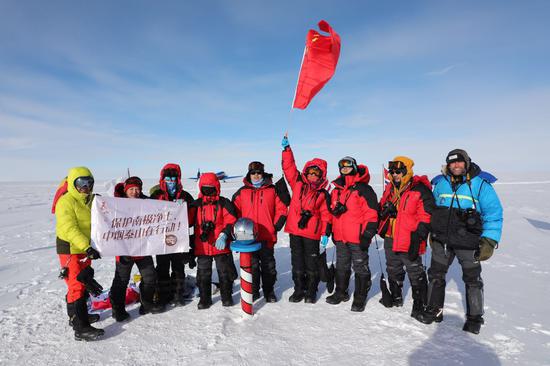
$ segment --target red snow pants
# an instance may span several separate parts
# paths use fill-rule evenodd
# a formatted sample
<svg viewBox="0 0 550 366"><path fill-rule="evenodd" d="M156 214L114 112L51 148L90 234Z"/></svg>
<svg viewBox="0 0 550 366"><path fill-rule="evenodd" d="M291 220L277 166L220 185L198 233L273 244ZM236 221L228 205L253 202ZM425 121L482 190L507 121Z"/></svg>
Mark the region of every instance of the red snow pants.
<svg viewBox="0 0 550 366"><path fill-rule="evenodd" d="M61 267L67 267L68 271L67 275L64 279L68 287L67 296L67 303L72 303L84 296L86 290L84 284L77 280L77 277L81 270L91 265L91 260L86 257L86 254L59 254L59 258Z"/></svg>

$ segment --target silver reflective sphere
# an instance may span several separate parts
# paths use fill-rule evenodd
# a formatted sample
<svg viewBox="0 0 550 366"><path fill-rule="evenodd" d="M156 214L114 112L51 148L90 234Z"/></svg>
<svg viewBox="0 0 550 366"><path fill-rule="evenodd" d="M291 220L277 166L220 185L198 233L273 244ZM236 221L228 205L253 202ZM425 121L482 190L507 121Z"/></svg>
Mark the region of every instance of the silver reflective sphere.
<svg viewBox="0 0 550 366"><path fill-rule="evenodd" d="M256 240L256 235L255 224L251 219L247 218L241 218L234 224L233 231L233 235L236 241L245 241Z"/></svg>

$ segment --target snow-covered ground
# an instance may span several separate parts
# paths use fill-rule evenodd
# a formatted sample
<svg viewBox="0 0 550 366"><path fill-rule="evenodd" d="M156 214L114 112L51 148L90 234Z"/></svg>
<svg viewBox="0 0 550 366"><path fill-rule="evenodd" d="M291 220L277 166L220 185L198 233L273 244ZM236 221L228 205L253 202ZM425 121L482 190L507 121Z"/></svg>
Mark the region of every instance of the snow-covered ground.
<svg viewBox="0 0 550 366"><path fill-rule="evenodd" d="M243 318L239 305L223 309L216 294L211 310L197 311L196 300L185 306L172 308L163 314L139 316L136 305L129 307L132 320L121 324L115 322L106 310L97 326L105 329L106 335L100 342L74 342L72 330L68 327L64 300L65 284L57 278L59 265L55 250L54 216L50 214L51 199L57 183L0 183L0 364L33 364L38 365L77 364L130 365L160 364L235 365L314 365L319 364L352 365L370 364L413 365L550 365L550 318L547 313L550 301L550 206L550 175L537 177L502 177L496 187L506 211L503 238L494 257L482 265L485 288L486 324L478 336L463 332L464 292L459 265L455 263L449 270L444 323L426 326L409 317L412 302L408 283L405 290L407 297L404 308L387 309L378 303L380 267L374 244L370 249L373 283L365 313L350 313L351 302L333 306L325 303L326 293L323 283L320 287L320 298L317 304L292 304L286 301L292 290L288 235L280 234L276 249L278 276L276 292L281 301L266 305L262 299L256 303L257 314L251 319ZM97 279L106 288L110 286L114 272L114 258L106 258L94 262ZM241 183L222 183L224 195L230 197ZM112 181L96 187L97 192L111 190ZM196 195L195 183L189 182L188 189ZM234 287L234 299L238 299L238 280ZM331 259L334 248L330 246L328 254ZM378 194L382 187L375 185Z"/></svg>

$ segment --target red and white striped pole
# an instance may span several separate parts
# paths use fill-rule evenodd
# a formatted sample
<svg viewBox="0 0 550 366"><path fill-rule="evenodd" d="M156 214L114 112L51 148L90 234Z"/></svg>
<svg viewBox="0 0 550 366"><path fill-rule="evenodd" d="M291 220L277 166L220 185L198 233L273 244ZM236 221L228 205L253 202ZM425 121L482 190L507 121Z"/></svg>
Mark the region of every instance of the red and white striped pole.
<svg viewBox="0 0 550 366"><path fill-rule="evenodd" d="M254 313L253 308L253 293L252 278L253 280L252 271L252 252L241 252L240 255L241 298L241 307L244 312L252 317Z"/></svg>
<svg viewBox="0 0 550 366"><path fill-rule="evenodd" d="M231 243L231 249L240 253L240 266L241 288L241 307L244 313L250 316L254 315L253 308L253 287L252 264L252 259L253 253L261 249L261 243L258 243L251 240L240 241L236 240Z"/></svg>

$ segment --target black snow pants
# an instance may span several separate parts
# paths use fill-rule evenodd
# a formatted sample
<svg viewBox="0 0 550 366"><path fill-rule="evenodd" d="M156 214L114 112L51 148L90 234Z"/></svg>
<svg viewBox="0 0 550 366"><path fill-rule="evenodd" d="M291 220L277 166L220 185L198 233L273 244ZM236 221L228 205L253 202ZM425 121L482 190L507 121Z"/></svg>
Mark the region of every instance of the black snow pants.
<svg viewBox="0 0 550 366"><path fill-rule="evenodd" d="M315 295L317 291L319 280L319 240L310 239L300 236L290 234L291 261L292 269L292 275L295 291L300 292L307 292Z"/></svg>
<svg viewBox="0 0 550 366"><path fill-rule="evenodd" d="M465 284L466 292L466 315L473 317L483 315L484 311L483 282L481 276L481 263L474 258L475 250L469 250L455 249L447 247L446 252L443 244L432 239L431 244L432 254L431 265L428 271L429 282L428 291L428 306L435 309L443 309L445 296L446 276L448 269L456 256L462 268L462 278Z"/></svg>
<svg viewBox="0 0 550 366"><path fill-rule="evenodd" d="M153 298L157 283L157 276L152 257L148 256L139 259L135 259L129 256L122 256L116 263L115 275L111 286L110 295L113 309L123 309L125 305L126 290L129 282L133 265L136 264L141 275L140 290L140 299L145 308L150 308L153 302Z"/></svg>
<svg viewBox="0 0 550 366"><path fill-rule="evenodd" d="M258 251L253 253L251 262L253 281L253 294L259 294L260 280L261 278L261 284L264 292L264 296L273 292L275 282L277 278L276 263L273 248L269 248L262 242L262 248Z"/></svg>
<svg viewBox="0 0 550 366"><path fill-rule="evenodd" d="M185 288L185 271L186 253L174 253L172 254L157 255L156 258L157 265L156 269L158 278L158 285L157 289L158 295L158 301L160 305L165 305L171 302L174 298L178 299L183 296ZM172 270L172 274L170 276L170 269Z"/></svg>

